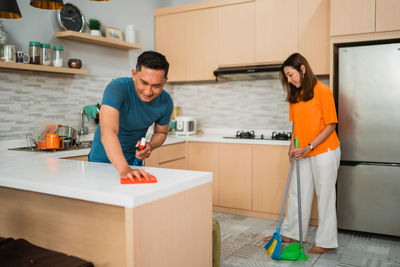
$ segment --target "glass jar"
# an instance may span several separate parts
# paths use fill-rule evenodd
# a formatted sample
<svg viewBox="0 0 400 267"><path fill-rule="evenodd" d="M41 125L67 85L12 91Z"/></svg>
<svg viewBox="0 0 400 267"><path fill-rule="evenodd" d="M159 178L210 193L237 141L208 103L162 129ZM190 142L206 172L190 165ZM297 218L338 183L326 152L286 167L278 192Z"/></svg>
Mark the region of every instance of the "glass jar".
<svg viewBox="0 0 400 267"><path fill-rule="evenodd" d="M54 51L53 60L53 66L56 67L62 67L63 63L63 47L61 46L53 46L53 53Z"/></svg>
<svg viewBox="0 0 400 267"><path fill-rule="evenodd" d="M30 62L28 63L35 64L40 64L40 42L29 42L29 52Z"/></svg>
<svg viewBox="0 0 400 267"><path fill-rule="evenodd" d="M51 53L50 44L46 43L41 43L41 52L40 57L42 66L43 65L51 65Z"/></svg>

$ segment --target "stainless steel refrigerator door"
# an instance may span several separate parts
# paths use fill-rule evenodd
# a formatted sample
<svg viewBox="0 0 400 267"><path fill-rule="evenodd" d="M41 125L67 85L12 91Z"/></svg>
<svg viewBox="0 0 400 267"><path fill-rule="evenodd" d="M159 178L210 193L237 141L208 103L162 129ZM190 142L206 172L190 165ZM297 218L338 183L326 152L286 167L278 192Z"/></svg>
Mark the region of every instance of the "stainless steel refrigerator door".
<svg viewBox="0 0 400 267"><path fill-rule="evenodd" d="M337 205L338 227L341 229L353 230L376 233L391 235L400 236L400 214L399 210L400 198L400 167L379 166L365 165L349 166L341 165L339 169L337 187Z"/></svg>
<svg viewBox="0 0 400 267"><path fill-rule="evenodd" d="M400 55L400 43L387 44L339 48L338 89L338 134L341 142L342 160L380 162L400 162Z"/></svg>

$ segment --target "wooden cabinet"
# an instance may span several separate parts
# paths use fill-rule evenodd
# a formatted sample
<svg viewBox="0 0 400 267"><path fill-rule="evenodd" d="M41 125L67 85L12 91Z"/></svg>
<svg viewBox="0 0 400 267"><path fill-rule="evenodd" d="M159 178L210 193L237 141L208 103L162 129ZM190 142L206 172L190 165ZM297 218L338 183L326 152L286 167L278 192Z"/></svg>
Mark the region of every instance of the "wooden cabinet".
<svg viewBox="0 0 400 267"><path fill-rule="evenodd" d="M170 63L170 67L168 76L170 81L184 81L186 77L185 47L185 13L178 13L180 14L175 14L159 16L155 17L155 43L156 51L160 52L166 56L169 63Z"/></svg>
<svg viewBox="0 0 400 267"><path fill-rule="evenodd" d="M218 32L219 38L219 65L230 65L247 63L251 63L255 61L255 29L256 23L254 14L256 6L254 2L225 6L218 8L219 14Z"/></svg>
<svg viewBox="0 0 400 267"><path fill-rule="evenodd" d="M385 31L389 31L400 30L400 0L376 0L376 32Z"/></svg>
<svg viewBox="0 0 400 267"><path fill-rule="evenodd" d="M188 169L196 171L205 171L212 172L213 174L212 196L213 200L212 201L213 205L219 205L219 193L220 189L219 182L219 150L218 143L188 142Z"/></svg>
<svg viewBox="0 0 400 267"><path fill-rule="evenodd" d="M329 34L330 26L330 7L329 0L309 0L301 2L298 7L298 25L299 29L298 36L298 50L309 62L314 73L315 74L329 74L329 54L330 32Z"/></svg>
<svg viewBox="0 0 400 267"><path fill-rule="evenodd" d="M185 18L185 64L186 74L185 81L214 80L215 78L212 72L218 68L218 33L216 25L218 24L218 9L206 9L204 10L200 10L187 12Z"/></svg>
<svg viewBox="0 0 400 267"><path fill-rule="evenodd" d="M164 145L154 150L151 154L149 158L145 160L145 166L150 167L168 168L175 169L186 169L186 143L179 143L175 144Z"/></svg>
<svg viewBox="0 0 400 267"><path fill-rule="evenodd" d="M375 0L336 0L330 1L331 7L331 29L330 31L332 36L339 35L353 34L366 33L370 33L375 31Z"/></svg>
<svg viewBox="0 0 400 267"><path fill-rule="evenodd" d="M255 15L256 19L256 61L261 62L282 62L291 54L297 51L298 45L298 0L288 0L284 1L278 0L256 0L256 7Z"/></svg>
<svg viewBox="0 0 400 267"><path fill-rule="evenodd" d="M241 209L251 210L252 206L251 200L252 198L251 163L251 148L249 145L241 144L219 144L219 154L220 188L220 205L222 206Z"/></svg>

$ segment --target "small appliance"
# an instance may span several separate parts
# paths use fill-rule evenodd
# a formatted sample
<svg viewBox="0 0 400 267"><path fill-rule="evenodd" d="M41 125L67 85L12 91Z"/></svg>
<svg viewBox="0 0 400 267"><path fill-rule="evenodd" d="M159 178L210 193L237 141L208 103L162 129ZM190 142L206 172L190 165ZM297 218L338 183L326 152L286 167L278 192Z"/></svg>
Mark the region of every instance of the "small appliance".
<svg viewBox="0 0 400 267"><path fill-rule="evenodd" d="M196 133L197 125L197 121L193 117L185 116L177 116L176 118L175 116L176 123L176 127L175 131L176 135L185 136L189 135L193 135Z"/></svg>

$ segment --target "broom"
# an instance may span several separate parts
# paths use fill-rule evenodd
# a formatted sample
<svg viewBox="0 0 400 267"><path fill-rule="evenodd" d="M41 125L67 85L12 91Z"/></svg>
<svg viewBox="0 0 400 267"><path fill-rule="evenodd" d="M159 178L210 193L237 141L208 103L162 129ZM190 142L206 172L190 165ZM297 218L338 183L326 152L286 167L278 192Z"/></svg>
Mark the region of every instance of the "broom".
<svg viewBox="0 0 400 267"><path fill-rule="evenodd" d="M267 250L267 254L273 259L275 259L279 260L281 257L281 244L282 240L280 234L280 229L282 222L282 218L286 201L289 186L292 172L292 169L294 161L294 156L292 156L289 173L286 186L284 197L281 209L279 221L278 226L276 231L270 240L266 243L265 248Z"/></svg>
<svg viewBox="0 0 400 267"><path fill-rule="evenodd" d="M284 248L282 250L280 253L280 259L287 260L299 260L306 261L308 260L308 256L304 254L303 240L302 227L302 221L301 200L300 177L300 163L297 159L296 166L297 178L298 210L299 232L299 243L295 243L288 245ZM295 141L295 146L297 149L298 145L298 139L296 136Z"/></svg>

